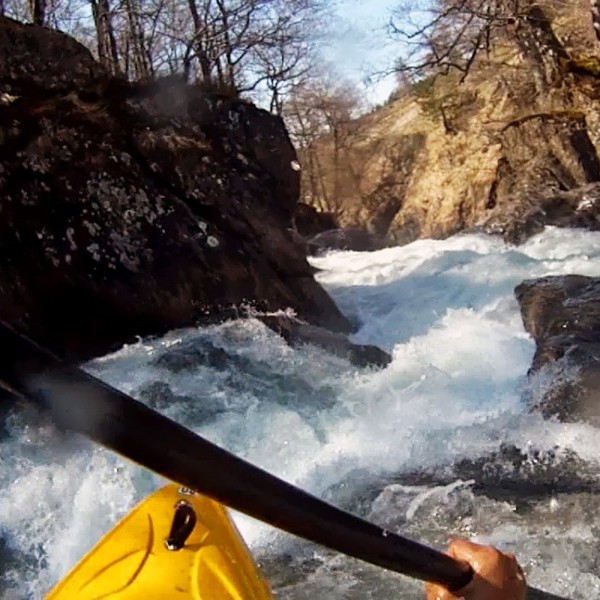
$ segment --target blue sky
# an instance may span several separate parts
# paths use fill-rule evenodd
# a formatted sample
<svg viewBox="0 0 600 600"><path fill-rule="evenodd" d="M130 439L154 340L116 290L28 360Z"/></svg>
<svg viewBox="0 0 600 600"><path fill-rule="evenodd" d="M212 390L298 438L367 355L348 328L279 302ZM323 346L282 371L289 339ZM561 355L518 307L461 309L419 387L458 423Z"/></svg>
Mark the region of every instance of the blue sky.
<svg viewBox="0 0 600 600"><path fill-rule="evenodd" d="M343 75L355 81L362 87L365 76L375 71L384 69L392 64L399 51L399 44L393 44L386 33L385 26L389 21L391 10L399 4L400 0L339 0L336 8L337 18L332 25L333 33L325 55ZM365 88L367 99L371 102L383 102L395 87L395 78L392 76Z"/></svg>

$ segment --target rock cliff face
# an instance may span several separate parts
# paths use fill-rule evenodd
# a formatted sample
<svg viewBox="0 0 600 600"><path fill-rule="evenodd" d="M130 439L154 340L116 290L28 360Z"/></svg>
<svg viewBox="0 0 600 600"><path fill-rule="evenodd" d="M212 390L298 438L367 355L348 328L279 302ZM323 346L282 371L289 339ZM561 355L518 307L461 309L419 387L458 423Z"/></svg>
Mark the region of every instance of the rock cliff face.
<svg viewBox="0 0 600 600"><path fill-rule="evenodd" d="M235 314L245 305L264 311L292 307L299 317L313 324L347 332L351 327L313 277L303 249L288 232L298 195L298 175L292 164L296 157L281 120L244 102L184 85L175 80L136 86L107 76L83 46L61 34L0 17L0 316L56 351L80 360L106 351L137 335L157 334L179 326Z"/></svg>
<svg viewBox="0 0 600 600"><path fill-rule="evenodd" d="M600 96L599 46L590 20L574 19L570 7L559 10L547 1L537 20L544 21L543 41L550 50L545 55L544 69L537 71L518 45L505 41L497 44L491 54L478 61L462 84L458 75L449 75L415 85L405 95L355 122L336 157L342 171L333 177L333 139L323 139L320 160L325 166L327 196L336 200L340 224L345 227L364 227L388 238L389 243L404 243L420 237L442 238L466 229L478 228L503 234L509 241L520 242L546 224L581 226L597 229L600 225L599 207L584 200L590 185L600 181L600 162L598 158L600 111L597 100ZM579 13L589 15L588 4L575 0Z"/></svg>

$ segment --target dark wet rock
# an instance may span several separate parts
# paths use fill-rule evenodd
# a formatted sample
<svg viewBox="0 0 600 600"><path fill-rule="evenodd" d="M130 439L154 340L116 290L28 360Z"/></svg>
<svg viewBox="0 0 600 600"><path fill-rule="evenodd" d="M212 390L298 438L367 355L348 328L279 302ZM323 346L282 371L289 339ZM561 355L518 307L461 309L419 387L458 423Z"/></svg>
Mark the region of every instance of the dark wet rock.
<svg viewBox="0 0 600 600"><path fill-rule="evenodd" d="M537 342L557 336L567 336L587 334L600 335L600 278L596 278L578 275L567 275L563 276L551 276L523 282L515 288L515 293L521 308L521 312L525 328Z"/></svg>
<svg viewBox="0 0 600 600"><path fill-rule="evenodd" d="M399 495L405 498L405 503L399 498L392 508L388 508L374 520L386 526L401 527L406 526L406 511L416 496L436 487L468 490L477 496L484 496L493 500L511 502L519 511L526 511L539 500L561 494L597 494L600 490L600 479L597 472L597 465L585 461L572 451L557 447L550 450L522 449L510 444L502 444L498 450L476 458L466 458L449 465L432 467L390 475L379 475L363 470L356 470L349 473L345 479L326 489L322 497L345 509L373 519L374 502L383 494ZM385 518L391 518L391 523L385 523Z"/></svg>
<svg viewBox="0 0 600 600"><path fill-rule="evenodd" d="M386 367L392 359L388 353L375 346L369 345L360 345L351 343L345 335L337 333L305 323L297 319L286 316L268 316L260 318L266 325L281 335L292 346L300 344L312 344L325 349L338 356L345 358L357 366L371 366Z"/></svg>
<svg viewBox="0 0 600 600"><path fill-rule="evenodd" d="M168 369L171 373L178 373L185 370L192 370L200 366L205 366L221 370L227 369L230 365L231 359L225 350L214 345L207 341L201 342L197 340L193 340L188 342L179 344L163 354L152 363L155 366Z"/></svg>
<svg viewBox="0 0 600 600"><path fill-rule="evenodd" d="M309 205L299 201L295 208L293 220L295 230L302 236L310 237L325 231L337 228L338 224L333 213L321 212Z"/></svg>
<svg viewBox="0 0 600 600"><path fill-rule="evenodd" d="M153 408L159 410L168 406L174 402L186 402L190 400L188 397L178 395L173 392L167 383L159 381L155 381L141 387L137 394L143 401Z"/></svg>
<svg viewBox="0 0 600 600"><path fill-rule="evenodd" d="M136 393L142 400L151 407L159 411L168 409L172 404L184 404L189 407L193 407L194 421L203 422L214 418L225 411L221 403L210 395L204 395L200 393L193 397L186 396L175 394L167 383L159 381L155 381L144 386Z"/></svg>
<svg viewBox="0 0 600 600"><path fill-rule="evenodd" d="M307 255L311 255L311 249L306 239L299 233L295 229L289 228L287 231L292 241L297 247L299 251ZM319 269L314 269L316 273Z"/></svg>
<svg viewBox="0 0 600 600"><path fill-rule="evenodd" d="M489 217L482 228L486 233L502 235L506 241L519 245L533 235L542 232L545 226L550 225L560 227L582 228L589 230L600 230L600 184L594 183L567 191L552 191L540 192L536 194L520 193L519 201L512 204L505 204L494 212L493 216Z"/></svg>
<svg viewBox="0 0 600 600"><path fill-rule="evenodd" d="M289 234L299 192L299 175L295 167L296 155L280 119L230 96L185 85L176 78L142 84L132 84L104 75L85 49L70 38L47 29L21 25L0 16L0 91L4 98L0 112L0 316L57 352L78 361L106 352L138 336L163 333L174 328L243 315L245 306L268 311L291 307L307 322L347 333L352 327L323 289L316 283L304 249Z"/></svg>
<svg viewBox="0 0 600 600"><path fill-rule="evenodd" d="M0 23L0 94L6 94L11 96L32 95L39 97L49 96L53 93L67 93L81 86L88 86L93 82L104 77L108 74L93 57L88 49L74 39L65 34L45 28L23 24L2 16Z"/></svg>
<svg viewBox="0 0 600 600"><path fill-rule="evenodd" d="M155 403L158 408L166 408L172 401L187 402L202 419L214 416L224 411L247 411L243 398L258 398L262 401L275 403L296 412L311 425L318 438L325 443L326 433L315 409L326 409L335 406L337 390L326 382L313 381L295 373L283 370L277 362L244 355L238 351L221 348L204 337L200 336L171 346L152 362L152 366L173 373L187 372L196 373L201 369L211 369L213 373L207 377L213 382L206 392L201 386L192 398L176 396L164 382L156 382L143 391L144 398ZM214 395L214 385L218 386L222 393Z"/></svg>
<svg viewBox="0 0 600 600"><path fill-rule="evenodd" d="M307 242L309 249L313 254L319 254L331 250L372 251L384 248L387 244L383 236L378 235L361 228L347 228L345 229L336 229L322 232L308 239Z"/></svg>
<svg viewBox="0 0 600 600"><path fill-rule="evenodd" d="M581 420L600 425L600 279L576 275L567 275L526 281L516 287L515 293L520 304L525 328L535 340L537 348L530 371L530 384L527 392L531 405L548 417L556 417L564 421Z"/></svg>
<svg viewBox="0 0 600 600"><path fill-rule="evenodd" d="M600 483L595 466L588 464L572 451L561 451L559 447L549 451L532 450L527 452L512 445L502 445L497 453L476 459L463 459L452 467L455 477L465 480L474 479L473 491L497 499L506 499L527 501L560 493L579 493L583 492L596 493L600 490Z"/></svg>
<svg viewBox="0 0 600 600"><path fill-rule="evenodd" d="M533 410L540 411L545 417L567 422L574 421L582 421L600 427L600 372L599 353L586 353L583 358L574 359L568 350L563 357L552 363L547 363L537 371L530 374L529 381L524 393L525 399ZM583 349L574 345L578 355Z"/></svg>

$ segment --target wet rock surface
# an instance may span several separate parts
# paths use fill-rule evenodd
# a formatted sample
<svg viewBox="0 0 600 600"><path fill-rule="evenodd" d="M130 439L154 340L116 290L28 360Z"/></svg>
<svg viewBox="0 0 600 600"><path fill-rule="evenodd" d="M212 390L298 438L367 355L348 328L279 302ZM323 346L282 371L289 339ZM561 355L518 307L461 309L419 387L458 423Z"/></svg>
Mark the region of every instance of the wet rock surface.
<svg viewBox="0 0 600 600"><path fill-rule="evenodd" d="M0 316L57 352L79 361L108 351L137 336L163 333L173 328L240 315L241 306L270 310L291 307L306 322L347 333L351 326L314 278L303 247L289 233L300 187L294 151L281 120L239 99L185 85L176 79L136 85L106 76L84 47L65 35L0 18L0 214Z"/></svg>
<svg viewBox="0 0 600 600"><path fill-rule="evenodd" d="M495 499L511 499L526 503L535 499L547 497L559 493L597 493L600 488L600 482L595 465L588 464L571 451L561 451L558 447L552 451L541 452L537 450L526 452L512 445L502 445L499 452L474 460L462 460L453 466L454 475L464 480L474 479L473 491Z"/></svg>
<svg viewBox="0 0 600 600"><path fill-rule="evenodd" d="M505 203L497 209L492 211L492 216L488 217L481 229L487 233L502 235L507 242L515 244L523 243L531 236L541 232L547 226L580 228L595 231L600 229L600 184L593 183L566 191L547 191L534 194L521 193L519 202Z"/></svg>
<svg viewBox="0 0 600 600"><path fill-rule="evenodd" d="M532 407L548 417L556 417L564 421L582 420L596 425L600 424L600 279L576 275L567 275L526 281L516 287L515 292L520 305L525 328L535 340L537 347L530 373L529 395L532 399Z"/></svg>
<svg viewBox="0 0 600 600"><path fill-rule="evenodd" d="M343 482L329 488L324 495L327 499L334 498L346 509L366 514L381 495L395 496L400 503L390 515L397 526L405 526L406 514L416 494L435 495L436 488L442 495L456 489L467 489L476 496L484 496L495 501L506 501L512 503L518 511L528 511L537 501L560 494L596 494L600 489L600 481L595 464L588 463L572 452L557 447L551 451L525 450L509 444L502 444L498 451L485 454L477 458L463 459L445 467L427 468L378 478L366 473L352 472L349 477L354 482L364 480L364 485L357 490L355 485L352 494L344 492L352 487Z"/></svg>
<svg viewBox="0 0 600 600"><path fill-rule="evenodd" d="M384 367L391 363L392 358L388 353L373 345L361 345L351 343L346 336L341 334L308 324L297 319L285 316L268 316L260 318L267 326L278 333L292 346L302 344L312 344L325 349L334 354L348 360L355 365L365 367L371 366Z"/></svg>
<svg viewBox="0 0 600 600"><path fill-rule="evenodd" d="M384 237L361 228L342 228L324 231L312 237L307 240L308 248L311 253L316 255L324 253L329 250L372 251L382 249L387 245Z"/></svg>

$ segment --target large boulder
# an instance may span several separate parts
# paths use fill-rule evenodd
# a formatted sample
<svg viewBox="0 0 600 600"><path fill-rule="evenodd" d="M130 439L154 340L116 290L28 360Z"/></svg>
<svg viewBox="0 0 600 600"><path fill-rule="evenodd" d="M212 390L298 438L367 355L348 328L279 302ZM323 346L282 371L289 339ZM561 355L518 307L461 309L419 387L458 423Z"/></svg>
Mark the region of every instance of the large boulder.
<svg viewBox="0 0 600 600"><path fill-rule="evenodd" d="M237 98L188 86L176 79L136 85L106 76L83 47L62 34L0 18L0 193L0 316L56 351L79 360L103 353L138 335L157 334L173 328L236 315L245 310L272 310L289 307L309 323L347 333L352 328L323 289L315 281L302 246L296 243L289 231L300 188L295 153L281 120Z"/></svg>
<svg viewBox="0 0 600 600"><path fill-rule="evenodd" d="M548 190L531 195L525 194L520 196L520 201L512 204L505 204L496 211L484 224L482 229L488 233L502 235L506 241L516 244L522 243L531 236L541 232L548 225L559 227L581 228L593 231L600 229L600 184L593 183L565 191L554 191Z"/></svg>
<svg viewBox="0 0 600 600"><path fill-rule="evenodd" d="M527 118L517 119L504 127L499 136L502 152L496 167L495 177L492 181L487 196L485 208L480 217L480 221L486 230L496 233L502 233L509 242L518 243L539 232L547 225L596 229L600 228L600 206L598 202L600 191L600 163L585 113L576 111L562 111L557 113L540 113Z"/></svg>
<svg viewBox="0 0 600 600"><path fill-rule="evenodd" d="M565 421L580 420L600 425L600 279L575 275L566 275L525 281L514 290L520 305L525 328L535 340L537 347L530 373L531 383L529 391L533 409L540 410L545 416L558 418Z"/></svg>

